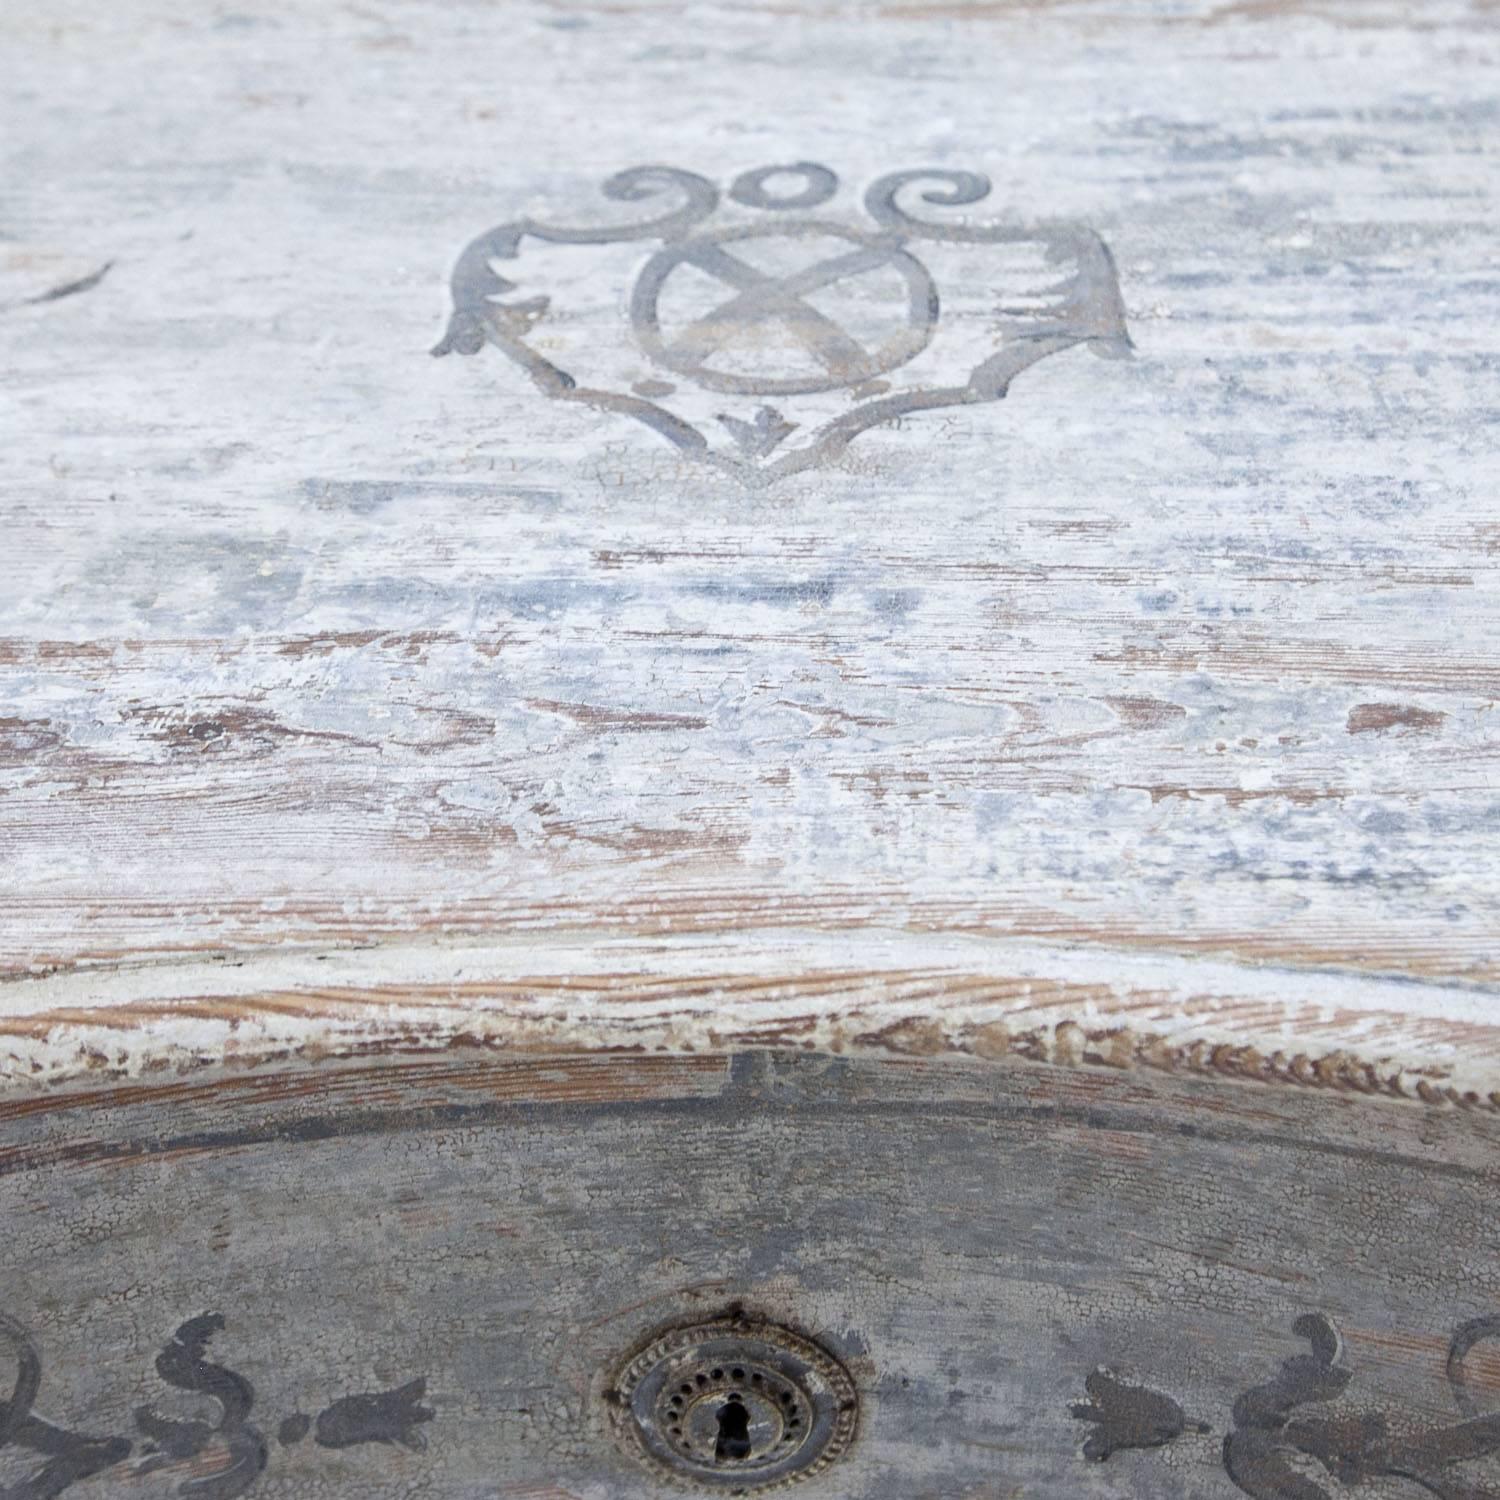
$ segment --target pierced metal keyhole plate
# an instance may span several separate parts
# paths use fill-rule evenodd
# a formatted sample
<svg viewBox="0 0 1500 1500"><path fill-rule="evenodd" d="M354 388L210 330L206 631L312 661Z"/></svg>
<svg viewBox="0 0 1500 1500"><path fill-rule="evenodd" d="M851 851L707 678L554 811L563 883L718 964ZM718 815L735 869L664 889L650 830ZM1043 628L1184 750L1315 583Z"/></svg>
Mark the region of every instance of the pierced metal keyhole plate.
<svg viewBox="0 0 1500 1500"><path fill-rule="evenodd" d="M854 1436L859 1404L852 1380L837 1359L809 1340L777 1325L749 1320L727 1319L678 1329L659 1338L633 1356L616 1383L616 1398L628 1418L629 1438L651 1466L702 1491L738 1494L792 1483L820 1472L844 1453Z"/></svg>

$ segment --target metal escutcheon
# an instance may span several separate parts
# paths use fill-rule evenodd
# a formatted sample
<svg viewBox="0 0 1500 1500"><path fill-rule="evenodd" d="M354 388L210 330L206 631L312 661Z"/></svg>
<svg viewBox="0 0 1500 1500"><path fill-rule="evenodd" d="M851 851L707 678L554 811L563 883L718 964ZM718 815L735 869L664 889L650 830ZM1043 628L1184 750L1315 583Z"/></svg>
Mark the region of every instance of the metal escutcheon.
<svg viewBox="0 0 1500 1500"><path fill-rule="evenodd" d="M659 1337L633 1355L615 1383L615 1398L625 1417L627 1442L656 1470L702 1491L737 1494L789 1484L817 1474L844 1454L856 1434L858 1397L848 1372L831 1354L800 1334L773 1324L740 1317L682 1327Z"/></svg>

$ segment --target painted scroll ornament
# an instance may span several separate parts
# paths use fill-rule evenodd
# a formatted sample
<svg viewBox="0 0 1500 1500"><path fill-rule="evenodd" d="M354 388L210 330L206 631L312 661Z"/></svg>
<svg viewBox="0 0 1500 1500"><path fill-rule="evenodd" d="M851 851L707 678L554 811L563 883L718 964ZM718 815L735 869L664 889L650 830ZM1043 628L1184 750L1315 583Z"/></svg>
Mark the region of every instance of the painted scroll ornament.
<svg viewBox="0 0 1500 1500"><path fill-rule="evenodd" d="M829 210L840 183L826 166L807 162L746 172L733 181L725 204L716 185L698 174L663 166L639 166L608 179L602 192L614 202L660 205L650 218L569 228L521 217L484 232L463 251L452 277L453 313L434 355L477 354L490 345L518 364L547 397L635 418L691 459L716 467L757 488L834 459L862 432L918 413L999 401L1017 376L1042 360L1080 345L1114 358L1131 350L1116 271L1109 249L1094 230L1074 224L975 223L942 213L985 201L991 185L980 173L926 169L882 175L864 194L862 218Z"/></svg>

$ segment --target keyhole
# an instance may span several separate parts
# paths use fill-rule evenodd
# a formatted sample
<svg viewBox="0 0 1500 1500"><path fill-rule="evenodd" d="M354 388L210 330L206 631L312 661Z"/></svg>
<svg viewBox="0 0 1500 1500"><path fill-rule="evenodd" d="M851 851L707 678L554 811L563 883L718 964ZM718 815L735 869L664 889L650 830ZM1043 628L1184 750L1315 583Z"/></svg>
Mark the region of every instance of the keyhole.
<svg viewBox="0 0 1500 1500"><path fill-rule="evenodd" d="M750 1456L752 1447L749 1435L749 1412L738 1395L733 1395L717 1410L718 1432L714 1460L721 1462L742 1460Z"/></svg>

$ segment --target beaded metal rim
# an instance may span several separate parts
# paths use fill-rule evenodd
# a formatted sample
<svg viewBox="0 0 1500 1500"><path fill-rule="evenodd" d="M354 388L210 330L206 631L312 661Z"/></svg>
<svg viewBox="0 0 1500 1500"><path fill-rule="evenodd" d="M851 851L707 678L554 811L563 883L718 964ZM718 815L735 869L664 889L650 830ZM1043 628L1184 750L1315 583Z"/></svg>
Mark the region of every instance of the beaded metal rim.
<svg viewBox="0 0 1500 1500"><path fill-rule="evenodd" d="M858 1395L852 1379L837 1358L806 1337L778 1325L752 1319L731 1317L677 1328L657 1337L630 1357L614 1383L613 1394L628 1450L658 1473L682 1485L727 1494L743 1494L783 1488L819 1474L849 1450L858 1424ZM735 1365L772 1372L808 1404L808 1436L785 1454L759 1455L754 1461L717 1467L696 1458L659 1427L659 1414L670 1397L670 1385L701 1367Z"/></svg>

